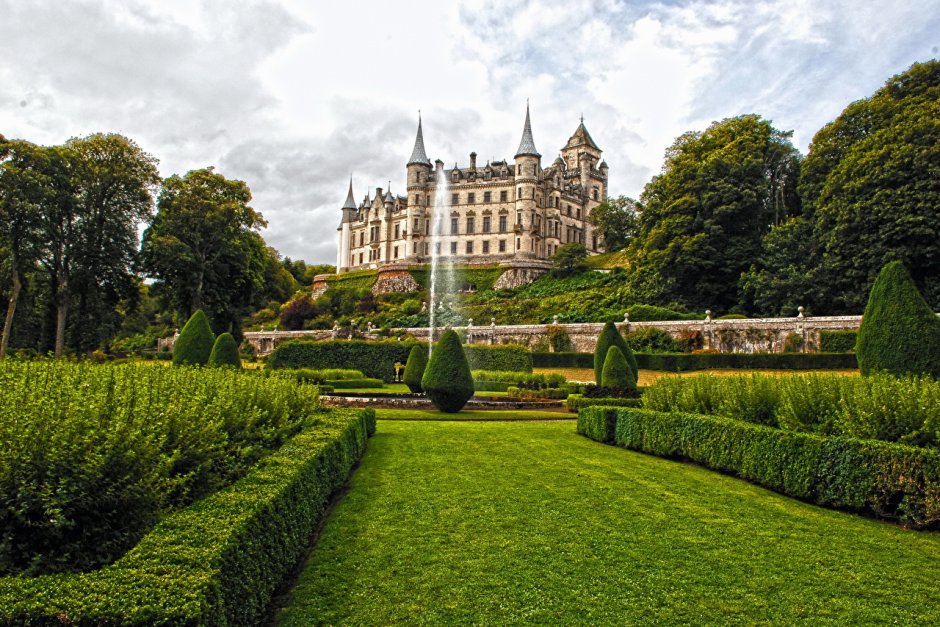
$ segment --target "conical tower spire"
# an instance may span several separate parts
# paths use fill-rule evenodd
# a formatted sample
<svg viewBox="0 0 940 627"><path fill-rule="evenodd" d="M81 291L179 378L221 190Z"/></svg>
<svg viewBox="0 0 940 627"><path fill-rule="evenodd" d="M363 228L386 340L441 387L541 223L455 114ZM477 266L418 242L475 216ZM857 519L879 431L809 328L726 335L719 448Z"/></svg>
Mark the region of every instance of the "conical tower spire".
<svg viewBox="0 0 940 627"><path fill-rule="evenodd" d="M524 156L530 156L541 157L536 148L534 142L531 129L529 105L527 100L526 117L522 137L515 157Z"/></svg>
<svg viewBox="0 0 940 627"><path fill-rule="evenodd" d="M426 154L423 138L422 124L420 112L419 110L419 121L415 143L413 151L407 165L417 164L424 165L430 165L431 163Z"/></svg>
<svg viewBox="0 0 940 627"><path fill-rule="evenodd" d="M350 179L348 194L346 199L341 209L351 209L356 210L357 206L354 197L352 183L352 175Z"/></svg>

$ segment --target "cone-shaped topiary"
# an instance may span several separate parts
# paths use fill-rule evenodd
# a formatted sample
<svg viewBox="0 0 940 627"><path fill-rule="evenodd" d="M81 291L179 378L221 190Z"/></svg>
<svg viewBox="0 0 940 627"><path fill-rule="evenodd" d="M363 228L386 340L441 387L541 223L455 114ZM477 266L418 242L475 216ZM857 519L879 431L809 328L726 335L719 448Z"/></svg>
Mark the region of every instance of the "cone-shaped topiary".
<svg viewBox="0 0 940 627"><path fill-rule="evenodd" d="M871 290L858 335L856 349L859 366L864 376L881 370L895 375L924 374L940 378L940 321L920 293L903 264L895 260L882 268Z"/></svg>
<svg viewBox="0 0 940 627"><path fill-rule="evenodd" d="M421 384L425 393L439 410L448 413L457 413L474 394L474 386L469 365L459 338L454 330L448 330L443 334L433 351L424 372Z"/></svg>
<svg viewBox="0 0 940 627"><path fill-rule="evenodd" d="M421 382L425 372L428 363L427 348L416 344L411 350L407 360L403 378L404 382L412 393L421 393L423 390Z"/></svg>
<svg viewBox="0 0 940 627"><path fill-rule="evenodd" d="M601 382L601 387L619 390L634 390L636 385L628 362L620 348L612 345L608 351L603 367Z"/></svg>
<svg viewBox="0 0 940 627"><path fill-rule="evenodd" d="M215 337L210 327L205 313L200 309L195 312L184 326L174 344L173 357L172 362L174 366L187 365L207 365L215 341Z"/></svg>
<svg viewBox="0 0 940 627"><path fill-rule="evenodd" d="M208 362L209 367L230 367L241 368L241 360L238 351L237 343L231 333L224 333L219 335L214 344Z"/></svg>
<svg viewBox="0 0 940 627"><path fill-rule="evenodd" d="M631 369L634 388L638 380L638 366L635 356L615 326L612 322L607 322L604 327L598 339L594 355L594 359L595 381L597 385L601 385L604 364L610 347L617 346L621 351Z"/></svg>

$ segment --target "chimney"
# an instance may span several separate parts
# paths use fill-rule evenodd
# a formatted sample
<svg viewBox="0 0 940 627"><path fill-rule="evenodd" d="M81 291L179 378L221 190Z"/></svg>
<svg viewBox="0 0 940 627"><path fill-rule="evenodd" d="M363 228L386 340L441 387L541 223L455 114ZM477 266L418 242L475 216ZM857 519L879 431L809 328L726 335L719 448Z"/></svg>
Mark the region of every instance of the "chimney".
<svg viewBox="0 0 940 627"><path fill-rule="evenodd" d="M470 169L475 171L476 167L476 161L477 153L471 151L470 156Z"/></svg>

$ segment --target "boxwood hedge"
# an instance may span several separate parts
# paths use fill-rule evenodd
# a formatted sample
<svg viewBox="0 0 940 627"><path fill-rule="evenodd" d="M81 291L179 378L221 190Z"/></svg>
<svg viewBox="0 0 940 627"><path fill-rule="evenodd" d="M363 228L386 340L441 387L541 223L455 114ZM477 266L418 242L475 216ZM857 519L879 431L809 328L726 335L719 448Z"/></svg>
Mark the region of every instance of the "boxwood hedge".
<svg viewBox="0 0 940 627"><path fill-rule="evenodd" d="M822 353L845 353L854 352L857 342L858 332L854 330L836 330L834 331L820 331L820 341L819 348Z"/></svg>
<svg viewBox="0 0 940 627"><path fill-rule="evenodd" d="M581 394L570 394L567 399L566 404L569 412L577 412L581 409L588 407L600 406L613 407L642 407L642 398L614 398L610 397L598 398L594 398L586 397Z"/></svg>
<svg viewBox="0 0 940 627"><path fill-rule="evenodd" d="M589 407L579 413L579 432L599 441L609 440L609 411L615 414L615 445L660 456L691 460L713 469L732 474L779 492L825 506L873 514L878 517L898 521L913 528L934 529L940 526L940 451L869 440L834 437L787 431L726 418L679 413L664 413L641 409Z"/></svg>
<svg viewBox="0 0 940 627"><path fill-rule="evenodd" d="M367 437L375 431L375 415L372 410L336 411L321 414L317 420L235 484L165 518L133 550L113 564L88 573L0 578L0 624L59 625L63 624L180 625L260 624L276 589L304 553L332 495L343 484L365 448Z"/></svg>
<svg viewBox="0 0 940 627"><path fill-rule="evenodd" d="M854 369L859 366L853 353L718 353L662 354L634 353L639 369L675 372L715 369L817 370L834 370ZM535 367L544 368L594 368L593 353L532 353L532 360Z"/></svg>
<svg viewBox="0 0 940 627"><path fill-rule="evenodd" d="M272 368L350 368L362 371L366 377L382 379L387 382L394 381L394 366L396 362L406 363L415 342L350 340L313 341L293 340L279 345L268 358L267 365ZM472 369L478 370L519 371L532 372L531 354L525 347L513 345L488 346L480 345L468 345L463 348Z"/></svg>

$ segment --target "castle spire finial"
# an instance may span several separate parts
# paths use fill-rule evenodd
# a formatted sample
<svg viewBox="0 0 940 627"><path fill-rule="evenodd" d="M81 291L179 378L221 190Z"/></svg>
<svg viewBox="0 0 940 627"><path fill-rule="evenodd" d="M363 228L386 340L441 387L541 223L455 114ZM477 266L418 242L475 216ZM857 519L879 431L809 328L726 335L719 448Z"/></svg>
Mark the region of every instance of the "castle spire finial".
<svg viewBox="0 0 940 627"><path fill-rule="evenodd" d="M515 157L524 156L530 156L541 157L536 148L534 142L531 129L529 105L527 98L526 115L522 137Z"/></svg>
<svg viewBox="0 0 940 627"><path fill-rule="evenodd" d="M427 156L424 145L421 114L419 109L419 121L415 143L412 154L407 164L408 165L416 164L425 165L430 165L430 161Z"/></svg>
<svg viewBox="0 0 940 627"><path fill-rule="evenodd" d="M350 179L348 192L347 197L341 209L358 209L354 198L352 180L352 174L350 174Z"/></svg>

